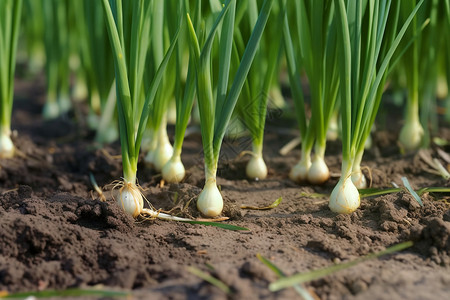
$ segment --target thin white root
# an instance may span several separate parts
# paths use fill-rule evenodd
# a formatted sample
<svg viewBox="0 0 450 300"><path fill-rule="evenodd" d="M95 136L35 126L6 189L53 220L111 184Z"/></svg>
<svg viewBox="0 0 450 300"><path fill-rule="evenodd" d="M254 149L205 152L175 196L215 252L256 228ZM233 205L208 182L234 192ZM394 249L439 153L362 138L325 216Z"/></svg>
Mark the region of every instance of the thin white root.
<svg viewBox="0 0 450 300"><path fill-rule="evenodd" d="M152 218L156 218L165 220L176 221L180 221L184 222L189 221L194 221L194 220L187 218L185 218L173 216L169 214L164 213L150 209L144 208L141 213L142 216L148 215L148 217Z"/></svg>
<svg viewBox="0 0 450 300"><path fill-rule="evenodd" d="M279 150L279 154L282 156L284 156L286 155L301 143L301 137L296 137L290 141Z"/></svg>

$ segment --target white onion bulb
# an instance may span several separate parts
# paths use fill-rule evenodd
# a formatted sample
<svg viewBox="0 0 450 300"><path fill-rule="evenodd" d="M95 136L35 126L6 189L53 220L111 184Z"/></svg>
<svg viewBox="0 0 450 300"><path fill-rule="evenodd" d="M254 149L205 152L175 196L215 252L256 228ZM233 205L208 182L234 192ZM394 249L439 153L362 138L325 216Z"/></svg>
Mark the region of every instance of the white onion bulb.
<svg viewBox="0 0 450 300"><path fill-rule="evenodd" d="M289 177L292 181L297 182L302 182L306 180L308 175L308 172L311 166L311 161L309 157L308 155L306 159L302 158L291 170L289 174Z"/></svg>
<svg viewBox="0 0 450 300"><path fill-rule="evenodd" d="M424 134L424 131L422 126L418 120L413 120L415 121L408 122L404 125L400 132L399 141L403 148L407 151L412 151L418 149L421 145Z"/></svg>
<svg viewBox="0 0 450 300"><path fill-rule="evenodd" d="M156 171L160 172L165 164L169 161L172 156L173 152L173 148L168 139L169 138L162 140L161 139L153 153L153 165Z"/></svg>
<svg viewBox="0 0 450 300"><path fill-rule="evenodd" d="M44 106L42 114L44 119L48 120L57 118L58 117L60 113L60 109L58 103L55 101L47 101Z"/></svg>
<svg viewBox="0 0 450 300"><path fill-rule="evenodd" d="M162 176L165 181L169 183L179 183L185 176L185 169L183 164L180 158L180 156L173 156L164 166L162 169Z"/></svg>
<svg viewBox="0 0 450 300"><path fill-rule="evenodd" d="M11 139L10 135L10 131L8 130L9 131L0 134L0 158L10 158L14 156L15 151L15 147Z"/></svg>
<svg viewBox="0 0 450 300"><path fill-rule="evenodd" d="M141 193L137 187L134 183L124 182L122 187L119 190L118 202L119 206L123 208L125 212L126 212L136 218L142 211L143 207L143 198Z"/></svg>
<svg viewBox="0 0 450 300"><path fill-rule="evenodd" d="M253 155L247 164L246 169L246 174L249 179L265 179L267 176L268 172L267 167L262 156L258 155Z"/></svg>
<svg viewBox="0 0 450 300"><path fill-rule="evenodd" d="M351 179L357 189L362 189L367 188L367 182L366 178L362 172L359 170L357 171L353 171L352 176L351 174Z"/></svg>
<svg viewBox="0 0 450 300"><path fill-rule="evenodd" d="M330 195L329 203L329 207L332 211L337 213L348 214L353 212L359 207L360 203L360 196L358 190L353 183L350 177L346 177L345 179L340 179Z"/></svg>
<svg viewBox="0 0 450 300"><path fill-rule="evenodd" d="M325 182L329 179L330 175L329 169L328 168L323 158L323 157L316 155L314 158L312 163L307 174L307 179L310 183L315 184L321 184Z"/></svg>
<svg viewBox="0 0 450 300"><path fill-rule="evenodd" d="M221 214L223 207L223 199L221 194L216 184L216 180L211 178L212 179L207 180L203 189L198 198L197 203L197 207L200 212L204 215L208 217L215 217Z"/></svg>
<svg viewBox="0 0 450 300"><path fill-rule="evenodd" d="M333 116L330 120L326 134L326 139L330 141L335 141L338 139L339 135L339 129L338 120L337 116L334 116L336 114L333 114Z"/></svg>

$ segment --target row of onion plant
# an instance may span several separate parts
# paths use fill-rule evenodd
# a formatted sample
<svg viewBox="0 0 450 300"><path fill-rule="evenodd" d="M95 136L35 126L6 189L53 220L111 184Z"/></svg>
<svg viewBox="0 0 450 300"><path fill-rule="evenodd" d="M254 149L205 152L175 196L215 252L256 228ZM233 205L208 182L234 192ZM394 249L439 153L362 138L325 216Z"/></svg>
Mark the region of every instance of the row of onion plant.
<svg viewBox="0 0 450 300"><path fill-rule="evenodd" d="M14 156L15 152L15 147L11 139L11 118L13 102L14 86L14 77L16 65L16 57L21 13L23 4L23 0L4 0L0 2L0 158L9 158Z"/></svg>

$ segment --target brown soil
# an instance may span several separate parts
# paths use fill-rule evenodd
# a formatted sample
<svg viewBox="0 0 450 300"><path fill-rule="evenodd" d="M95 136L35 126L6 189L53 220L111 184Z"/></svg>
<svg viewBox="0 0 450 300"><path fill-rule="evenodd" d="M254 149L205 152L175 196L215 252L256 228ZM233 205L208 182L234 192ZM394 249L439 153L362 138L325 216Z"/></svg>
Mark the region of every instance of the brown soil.
<svg viewBox="0 0 450 300"><path fill-rule="evenodd" d="M18 132L14 140L21 154L10 160L0 160L0 289L11 292L102 285L108 287L131 290L135 299L289 299L299 297L292 288L272 294L267 287L277 277L255 257L258 252L271 260L287 274L315 269L350 260L407 240L414 240L414 246L408 250L367 262L305 285L318 299L450 299L450 215L448 194L424 195L422 208L407 192L363 199L360 209L351 215L337 215L329 211L326 198L311 197L311 193L330 193L337 180L335 176L323 186L296 185L287 178L287 173L299 156L299 149L282 158L277 152L282 145L294 137L295 129L285 129L287 123L296 124L277 112L268 122L264 156L269 167L269 179L256 182L246 180L244 174L245 158L236 159L236 154L248 148L248 138L229 140L225 143L218 179L226 204L224 215L230 217L228 223L249 228L246 233L205 226L154 220L135 221L120 210L107 190L107 202L100 202L89 181L90 172L102 187L121 177L120 150L118 144L109 145L102 150L96 149L92 141L93 133L83 128L79 111L55 121L42 121L40 112L44 97L42 82L18 83L12 127ZM364 164L371 169L374 187L389 187L393 181L401 186L401 176L407 176L413 187L448 186L449 182L425 171L426 167L416 154L400 155L395 141L398 124L393 129L382 123L374 137L375 147L365 155ZM187 168L188 176L181 184L164 185L161 189L159 175L140 164L138 176L146 197L155 207L167 210L176 207L173 214L197 216L193 200L203 186L203 170L200 136L196 134L187 137L182 158ZM229 295L188 272L187 266L194 266L220 279L231 288L233 294ZM327 151L327 162L333 174L338 174L340 167L340 143L332 142ZM284 199L277 208L266 211L241 210L240 205L266 206L279 197ZM443 138L450 140L450 131L444 128L441 132ZM187 210L179 208L191 201Z"/></svg>

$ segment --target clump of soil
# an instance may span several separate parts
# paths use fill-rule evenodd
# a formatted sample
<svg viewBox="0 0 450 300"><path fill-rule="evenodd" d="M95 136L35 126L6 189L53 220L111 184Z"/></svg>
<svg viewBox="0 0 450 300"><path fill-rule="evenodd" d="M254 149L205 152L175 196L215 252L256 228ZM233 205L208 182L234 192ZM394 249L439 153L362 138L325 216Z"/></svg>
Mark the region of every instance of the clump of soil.
<svg viewBox="0 0 450 300"><path fill-rule="evenodd" d="M351 215L336 215L327 209L327 198L313 197L313 193L329 194L339 178L333 177L323 186L296 185L287 178L287 172L299 157L298 149L283 157L278 155L279 148L295 136L295 130L279 130L284 121L269 120L265 142L265 159L269 167L269 179L249 182L242 171L248 158L235 158L246 140L227 140L219 171L218 181L226 203L224 215L230 218L228 223L248 228L250 231L238 232L212 227L154 220L133 220L116 205L111 193L111 186L105 190L107 202L101 202L92 187L89 177L90 172L101 186L106 186L121 177L120 149L118 142L97 150L92 141L92 132L78 125L81 121L76 113L50 122L39 118L43 98L39 96L31 106L28 97L43 89L42 83L18 84L12 127L18 132L14 140L21 154L14 159L0 161L0 290L12 292L102 285L111 288L131 290L135 298L182 299L290 299L298 296L292 288L272 294L267 287L277 276L256 258L258 253L271 260L287 274L315 269L350 260L404 241L413 240L414 246L408 250L365 263L305 285L309 291L320 299L444 299L450 297L450 214L447 194L424 194L422 208L410 194L403 192L362 199L361 208ZM180 184L162 185L160 175L139 163L138 177L146 198L154 207L182 216L198 217L195 207L195 199L203 186L203 167L200 137L196 133L186 139L182 158L187 168L188 177ZM401 155L390 130L381 130L374 135L375 148L366 153L364 164L369 167L374 187L388 187L392 181L401 184L401 176L407 176L413 187L448 186L448 182L428 172L414 154ZM187 266L199 268L224 282L232 291L231 296L190 273ZM334 142L329 145L326 159L332 174L340 173L340 143ZM243 210L240 205L267 206L280 196L284 199L277 208L265 211ZM449 131L444 129L442 139L450 139Z"/></svg>

